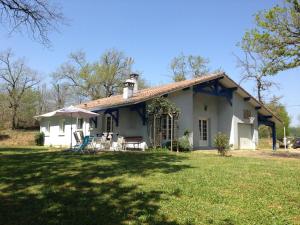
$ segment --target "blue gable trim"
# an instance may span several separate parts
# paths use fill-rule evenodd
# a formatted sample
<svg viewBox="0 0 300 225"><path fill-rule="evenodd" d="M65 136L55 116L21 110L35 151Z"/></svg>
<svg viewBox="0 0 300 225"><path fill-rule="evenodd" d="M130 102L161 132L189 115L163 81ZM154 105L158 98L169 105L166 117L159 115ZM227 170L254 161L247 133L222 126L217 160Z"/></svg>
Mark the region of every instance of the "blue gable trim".
<svg viewBox="0 0 300 225"><path fill-rule="evenodd" d="M138 104L137 104L130 107L131 112L132 111L136 111L141 119L144 126L145 124L146 126L146 120L147 122L146 115L146 106L145 102L143 102Z"/></svg>
<svg viewBox="0 0 300 225"><path fill-rule="evenodd" d="M146 117L146 104L145 102L141 102L141 103L130 105L117 107L105 109L98 110L94 110L92 111L96 113L103 112L105 113L103 114L107 114L111 115L117 127L119 124L119 110L123 108L128 108L132 111L136 111L141 119L144 126L145 125L146 125L147 118Z"/></svg>
<svg viewBox="0 0 300 225"><path fill-rule="evenodd" d="M104 114L108 114L112 116L113 120L114 120L117 127L118 127L119 123L119 108L114 108L110 109L106 109L104 112Z"/></svg>
<svg viewBox="0 0 300 225"><path fill-rule="evenodd" d="M237 87L229 88L224 87L219 81L219 80L223 78L218 78L220 79L217 79L199 84L194 86L193 89L194 93L202 93L210 95L217 96L225 97L231 106L232 104L233 92L237 90Z"/></svg>

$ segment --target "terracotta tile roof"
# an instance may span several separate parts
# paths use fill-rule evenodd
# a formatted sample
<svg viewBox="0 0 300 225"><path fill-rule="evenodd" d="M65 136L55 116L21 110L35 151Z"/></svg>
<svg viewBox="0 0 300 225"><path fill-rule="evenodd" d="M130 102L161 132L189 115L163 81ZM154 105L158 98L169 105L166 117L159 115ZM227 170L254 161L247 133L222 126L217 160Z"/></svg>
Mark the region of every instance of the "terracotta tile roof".
<svg viewBox="0 0 300 225"><path fill-rule="evenodd" d="M252 98L256 104L260 106L264 109L281 123L283 122L267 107L256 99L224 73L222 72L220 73L209 74L201 77L183 81L170 83L165 85L158 86L140 90L136 93L130 98L125 100L121 94L95 100L83 103L77 106L77 107L89 110L100 110L122 106L130 105L135 104L146 101L153 98L157 97L189 87L201 83L219 78L225 78L230 81L232 87L237 87L247 96Z"/></svg>
<svg viewBox="0 0 300 225"><path fill-rule="evenodd" d="M77 106L78 107L91 110L96 109L101 110L99 109L104 109L114 107L139 103L169 93L189 87L194 85L221 77L225 75L224 73L217 73L213 74L206 75L201 77L168 84L160 86L148 88L146 89L140 90L136 93L130 98L125 100L122 95L122 94L100 99L95 100L84 103Z"/></svg>

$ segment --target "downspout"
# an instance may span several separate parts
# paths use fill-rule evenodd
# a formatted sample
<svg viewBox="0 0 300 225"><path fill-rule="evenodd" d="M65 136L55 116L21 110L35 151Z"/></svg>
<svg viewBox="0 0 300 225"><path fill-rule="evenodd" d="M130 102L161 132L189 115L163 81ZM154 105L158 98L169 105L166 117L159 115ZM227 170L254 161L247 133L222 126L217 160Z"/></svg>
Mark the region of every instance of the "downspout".
<svg viewBox="0 0 300 225"><path fill-rule="evenodd" d="M173 125L174 127L173 120L173 116L170 112L169 115L171 118L171 144L170 142L171 151L173 151Z"/></svg>
<svg viewBox="0 0 300 225"><path fill-rule="evenodd" d="M275 121L272 126L272 137L273 147L273 151L276 151L276 126Z"/></svg>
<svg viewBox="0 0 300 225"><path fill-rule="evenodd" d="M286 133L286 129L284 125L284 142L285 152L287 149L287 142Z"/></svg>

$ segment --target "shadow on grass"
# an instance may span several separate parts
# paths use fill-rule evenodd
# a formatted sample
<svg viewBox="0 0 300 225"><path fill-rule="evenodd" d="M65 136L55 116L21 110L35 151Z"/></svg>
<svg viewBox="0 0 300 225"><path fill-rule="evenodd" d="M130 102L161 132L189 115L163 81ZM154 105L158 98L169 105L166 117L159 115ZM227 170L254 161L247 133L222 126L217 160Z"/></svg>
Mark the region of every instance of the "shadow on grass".
<svg viewBox="0 0 300 225"><path fill-rule="evenodd" d="M180 163L185 157L166 153L105 153L98 155L81 155L59 152L37 152L33 154L9 154L0 156L0 224L80 224L177 224L176 221L172 221L165 217L163 213L159 211L159 202L168 197L161 192L153 190L145 190L136 182L129 182L128 178L135 176L148 176L155 172L164 173L173 173L190 167Z"/></svg>
<svg viewBox="0 0 300 225"><path fill-rule="evenodd" d="M10 152L14 153L15 152L32 153L39 151L45 151L47 150L48 152L49 148L48 147L40 146L25 146L9 147L6 146L2 147L1 145L0 150L0 152Z"/></svg>
<svg viewBox="0 0 300 225"><path fill-rule="evenodd" d="M18 154L30 154L35 153L44 152L48 150L48 148L40 146L29 147L23 146L25 147L0 147L0 155Z"/></svg>
<svg viewBox="0 0 300 225"><path fill-rule="evenodd" d="M238 155L245 156L250 156L266 158L276 158L281 159L279 158L296 159L300 159L300 150L295 150L291 149L287 150L280 149L275 151L269 150L265 150L251 151L251 150L243 152L239 151Z"/></svg>

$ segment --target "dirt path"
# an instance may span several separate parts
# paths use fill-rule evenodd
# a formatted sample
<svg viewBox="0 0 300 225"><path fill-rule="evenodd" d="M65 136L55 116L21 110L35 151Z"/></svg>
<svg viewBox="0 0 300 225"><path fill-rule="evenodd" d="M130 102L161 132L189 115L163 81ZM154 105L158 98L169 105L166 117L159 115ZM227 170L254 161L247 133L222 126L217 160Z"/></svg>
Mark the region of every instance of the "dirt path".
<svg viewBox="0 0 300 225"><path fill-rule="evenodd" d="M229 155L230 154L233 156L239 156L252 157L265 158L292 159L300 159L300 150L289 149L287 150L280 150L282 149L274 151L270 150L238 150L230 151Z"/></svg>

